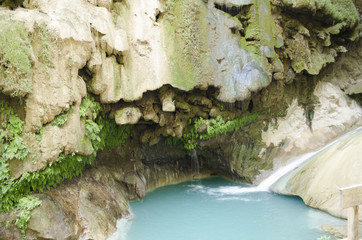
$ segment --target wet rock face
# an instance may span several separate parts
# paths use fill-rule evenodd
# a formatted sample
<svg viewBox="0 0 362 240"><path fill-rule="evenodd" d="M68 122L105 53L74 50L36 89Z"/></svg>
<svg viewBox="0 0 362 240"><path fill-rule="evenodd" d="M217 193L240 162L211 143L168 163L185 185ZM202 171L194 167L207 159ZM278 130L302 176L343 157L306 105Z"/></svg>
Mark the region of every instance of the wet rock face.
<svg viewBox="0 0 362 240"><path fill-rule="evenodd" d="M337 62L331 66L329 66L322 72L323 76L322 80L326 82L330 82L337 86L350 96L359 95L362 93L362 77L361 79L362 71L360 67L362 60L362 40L360 40L351 45L347 52L342 54Z"/></svg>
<svg viewBox="0 0 362 240"><path fill-rule="evenodd" d="M84 122L79 120L79 107L88 92L97 95L102 103L112 105L112 115L119 124L135 124L143 120L157 123L156 131L146 132L142 141L150 140L157 144L159 136L181 136L189 119L194 117L215 118L220 112L217 106L221 102L245 101L242 112L246 113L251 99L261 91L267 92L270 85L276 81L289 84L305 72L315 75L328 63L333 62L338 53L345 50L345 43L355 29L355 10L349 1L344 1L348 9L353 9L352 14L344 19L331 10L341 8L340 4L315 5L298 0L294 5L284 1L211 1L161 2L154 0L143 3L136 1L31 1L14 11L3 8L0 13L2 29L24 29L15 34L15 41L23 42L28 54L23 56L29 71L28 75L20 74L21 80L30 79L31 87L25 89L19 85L0 83L1 92L11 96L19 92L25 100L25 131L34 134L43 134L44 140L36 145L30 136L27 141L34 149L34 165L14 164L14 176L18 177L26 171L31 172L44 168L51 162L55 162L60 153L78 152L82 155L92 155L92 147L84 142L85 133ZM173 90L210 89L214 87L218 89L213 96L201 96L205 99L182 99L181 92ZM24 68L10 59L1 60L0 70L10 76L7 71ZM69 113L69 121L64 127L48 126L57 116ZM359 85L358 77L352 77L351 87L339 86L354 95ZM325 26L318 21L323 11L330 17ZM126 111L120 112L124 107L132 107ZM302 14L291 14L301 9ZM149 99L147 91L153 93ZM357 69L353 76L360 74ZM260 104L270 104L266 100ZM1 1L5 7L7 1ZM8 53L2 53L4 59ZM227 116L233 118L238 114ZM19 32L27 32L24 36Z"/></svg>
<svg viewBox="0 0 362 240"><path fill-rule="evenodd" d="M110 234L116 230L116 220L130 213L127 201L133 197L138 198L131 186L138 185L138 181L129 183L119 177L123 175L114 169L99 167L85 172L83 178L78 178L68 181L61 185L56 189L51 190L37 196L42 202L41 206L37 208L32 212L32 216L28 224L27 233L28 239L106 239ZM15 235L18 231L12 223L8 229L2 229L0 232L0 238L4 240L6 236L13 234L13 237L7 239L22 239L22 234ZM12 222L12 218L2 215L1 214L0 221L4 222L8 221ZM145 182L137 188L144 187Z"/></svg>
<svg viewBox="0 0 362 240"><path fill-rule="evenodd" d="M27 233L28 239L105 239L115 231L117 220L130 214L128 204L128 200L138 200L144 198L147 190L161 186L187 180L193 176L189 157L187 153L177 148L167 148L163 145L152 147L147 146L139 147L132 143L111 153L105 152L100 154L97 166L87 170L82 177L66 181L55 189L36 195L42 202L41 206L35 209L28 224ZM16 218L15 212L12 216L4 214L0 216L0 223L12 222L9 228L0 229L0 238L5 240L8 235L13 239L22 239L22 235L13 224Z"/></svg>
<svg viewBox="0 0 362 240"><path fill-rule="evenodd" d="M128 213L127 201L143 198L149 189L195 177L195 160L202 175L217 173L237 180L252 183L261 170L272 169L274 157L281 158L316 148L360 123L362 108L348 97L360 98L361 72L361 41L352 46L349 41L354 39L357 27L355 10L350 0L333 1L323 4L319 1L255 0L187 0L183 1L133 0L80 0L48 1L44 0L16 1L0 0L0 34L0 100L9 103L24 122L24 130L20 135L31 151L26 161L12 159L7 162L10 176L16 181L25 175L39 172L58 162L60 156L94 156L99 150L95 168L86 170L83 177L67 181L58 187L39 195L44 204L35 210L29 224L28 237L54 239L104 239L114 231L116 220ZM222 117L223 121L239 119L255 113L257 118L239 130L208 139L198 139L198 149L189 152L184 145L170 141L171 137L180 139L191 129L190 123L200 118L210 120ZM117 146L112 152L108 147L92 145L91 141L109 130L104 122L92 119L98 112L102 119L109 117L119 125L134 125L125 146ZM21 234L14 226L16 212L0 215L0 239L21 239ZM21 62L13 59L9 53L20 49ZM205 124L198 129L197 135L208 133L209 127ZM11 228L5 229L6 219L11 219ZM342 54L336 64L324 68ZM10 34L5 46L1 41ZM109 133L122 135L121 130Z"/></svg>

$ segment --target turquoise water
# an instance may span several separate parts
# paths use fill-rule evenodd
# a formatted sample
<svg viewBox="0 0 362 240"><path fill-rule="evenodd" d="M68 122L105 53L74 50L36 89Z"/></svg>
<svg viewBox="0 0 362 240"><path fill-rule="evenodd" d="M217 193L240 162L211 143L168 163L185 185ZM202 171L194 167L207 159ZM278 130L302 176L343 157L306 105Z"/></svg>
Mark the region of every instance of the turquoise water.
<svg viewBox="0 0 362 240"><path fill-rule="evenodd" d="M319 229L322 224L340 224L344 222L327 214L305 206L301 199L297 197L283 196L268 192L249 192L245 191L246 186L217 177L206 178L206 179L190 181L160 188L148 193L143 201L130 203L134 218L128 220L124 219L118 222L118 232L110 239L125 240L253 240L314 240L326 234Z"/></svg>

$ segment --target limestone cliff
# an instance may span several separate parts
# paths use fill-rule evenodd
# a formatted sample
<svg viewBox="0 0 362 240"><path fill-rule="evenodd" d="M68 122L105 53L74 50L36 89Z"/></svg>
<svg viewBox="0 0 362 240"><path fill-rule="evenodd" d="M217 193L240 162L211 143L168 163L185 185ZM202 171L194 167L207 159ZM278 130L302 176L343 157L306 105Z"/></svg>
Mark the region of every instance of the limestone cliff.
<svg viewBox="0 0 362 240"><path fill-rule="evenodd" d="M0 239L20 239L24 233L31 239L104 239L115 231L115 221L128 213L127 201L144 197L148 189L194 177L196 158L202 175L219 174L239 181L256 182L297 154L319 148L332 139L361 124L361 50L359 14L352 0L287 0L146 0L34 0L18 1L0 0L0 188ZM35 195L42 202L40 206L29 194ZM49 224L42 223L45 215Z"/></svg>

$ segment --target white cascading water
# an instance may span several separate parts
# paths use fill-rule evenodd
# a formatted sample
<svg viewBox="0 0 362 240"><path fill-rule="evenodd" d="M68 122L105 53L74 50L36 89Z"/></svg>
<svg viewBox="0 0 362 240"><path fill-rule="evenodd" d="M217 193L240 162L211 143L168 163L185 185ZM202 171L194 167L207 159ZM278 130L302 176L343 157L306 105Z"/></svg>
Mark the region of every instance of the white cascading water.
<svg viewBox="0 0 362 240"><path fill-rule="evenodd" d="M198 158L197 151L194 149L192 149L191 152L191 160L192 168L194 172L194 177L199 177L200 175L200 166Z"/></svg>
<svg viewBox="0 0 362 240"><path fill-rule="evenodd" d="M286 166L279 169L263 181L256 187L250 187L230 186L212 187L203 186L200 182L189 185L190 189L188 191L194 192L194 191L203 193L214 196L215 199L219 201L227 201L234 200L246 202L262 202L267 201L262 197L249 196L244 193L263 192L269 192L271 187L276 183L284 176L293 170L299 167L304 163L305 163L313 157L341 140L358 132L362 131L362 127L360 127L351 132L348 133L334 141L329 144L318 151L305 154L297 158ZM129 220L135 217L132 213L130 215L119 220L118 219L117 225L118 231L111 236L108 240L126 240L131 225L133 221ZM191 163L194 170L197 175L200 167L196 151L191 151Z"/></svg>
<svg viewBox="0 0 362 240"><path fill-rule="evenodd" d="M238 194L256 192L268 192L272 186L276 183L284 176L308 161L313 157L341 140L358 132L362 130L362 127L360 127L340 137L334 141L330 143L321 149L315 152L312 152L301 155L289 164L279 169L272 174L267 178L261 182L258 186L254 187L240 187L236 186L230 187L222 187L212 190L211 194L216 194L214 195L223 194Z"/></svg>
<svg viewBox="0 0 362 240"><path fill-rule="evenodd" d="M354 134L362 130L362 126L342 136L325 146L321 149L315 152L304 154L288 165L286 166L281 168L274 173L263 181L256 187L257 191L269 191L272 185L274 185L277 181L290 172L309 160L314 156L318 154L331 146L345 138Z"/></svg>
<svg viewBox="0 0 362 240"><path fill-rule="evenodd" d="M304 154L288 165L281 168L267 178L259 184L256 188L257 191L269 191L269 190L273 184L274 184L281 178L293 170L297 168L307 161L312 157L318 153L319 151L317 152L313 152L305 154Z"/></svg>

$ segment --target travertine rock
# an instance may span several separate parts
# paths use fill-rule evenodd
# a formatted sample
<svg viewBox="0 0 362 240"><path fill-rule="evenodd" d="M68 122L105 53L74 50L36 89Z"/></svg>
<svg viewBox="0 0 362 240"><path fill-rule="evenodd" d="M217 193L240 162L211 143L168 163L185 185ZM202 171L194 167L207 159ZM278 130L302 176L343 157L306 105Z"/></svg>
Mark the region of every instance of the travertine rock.
<svg viewBox="0 0 362 240"><path fill-rule="evenodd" d="M362 161L360 157L362 154L362 131L359 132L351 136L345 138L317 155L304 165L280 181L274 189L278 192L285 194L292 194L300 196L306 204L312 207L324 210L336 216L346 218L348 213L346 209L341 208L339 189L362 183L362 177L359 173L362 166ZM359 219L362 219L362 213L359 213Z"/></svg>
<svg viewBox="0 0 362 240"><path fill-rule="evenodd" d="M288 152L313 151L323 146L331 139L333 139L352 127L361 124L360 120L362 115L362 109L356 102L350 99L337 87L331 83L321 82L317 84L314 94L317 98L319 103L315 107L313 114L312 123L310 127L306 122L306 114L304 109L294 100L288 109L288 113L285 117L278 119L278 123L276 126L270 125L268 130L262 133L263 140L267 146L271 144L278 145L287 139L288 144L283 146L284 151Z"/></svg>
<svg viewBox="0 0 362 240"><path fill-rule="evenodd" d="M142 115L141 111L138 108L134 107L127 107L116 111L115 114L115 120L118 125L135 124L138 122Z"/></svg>

